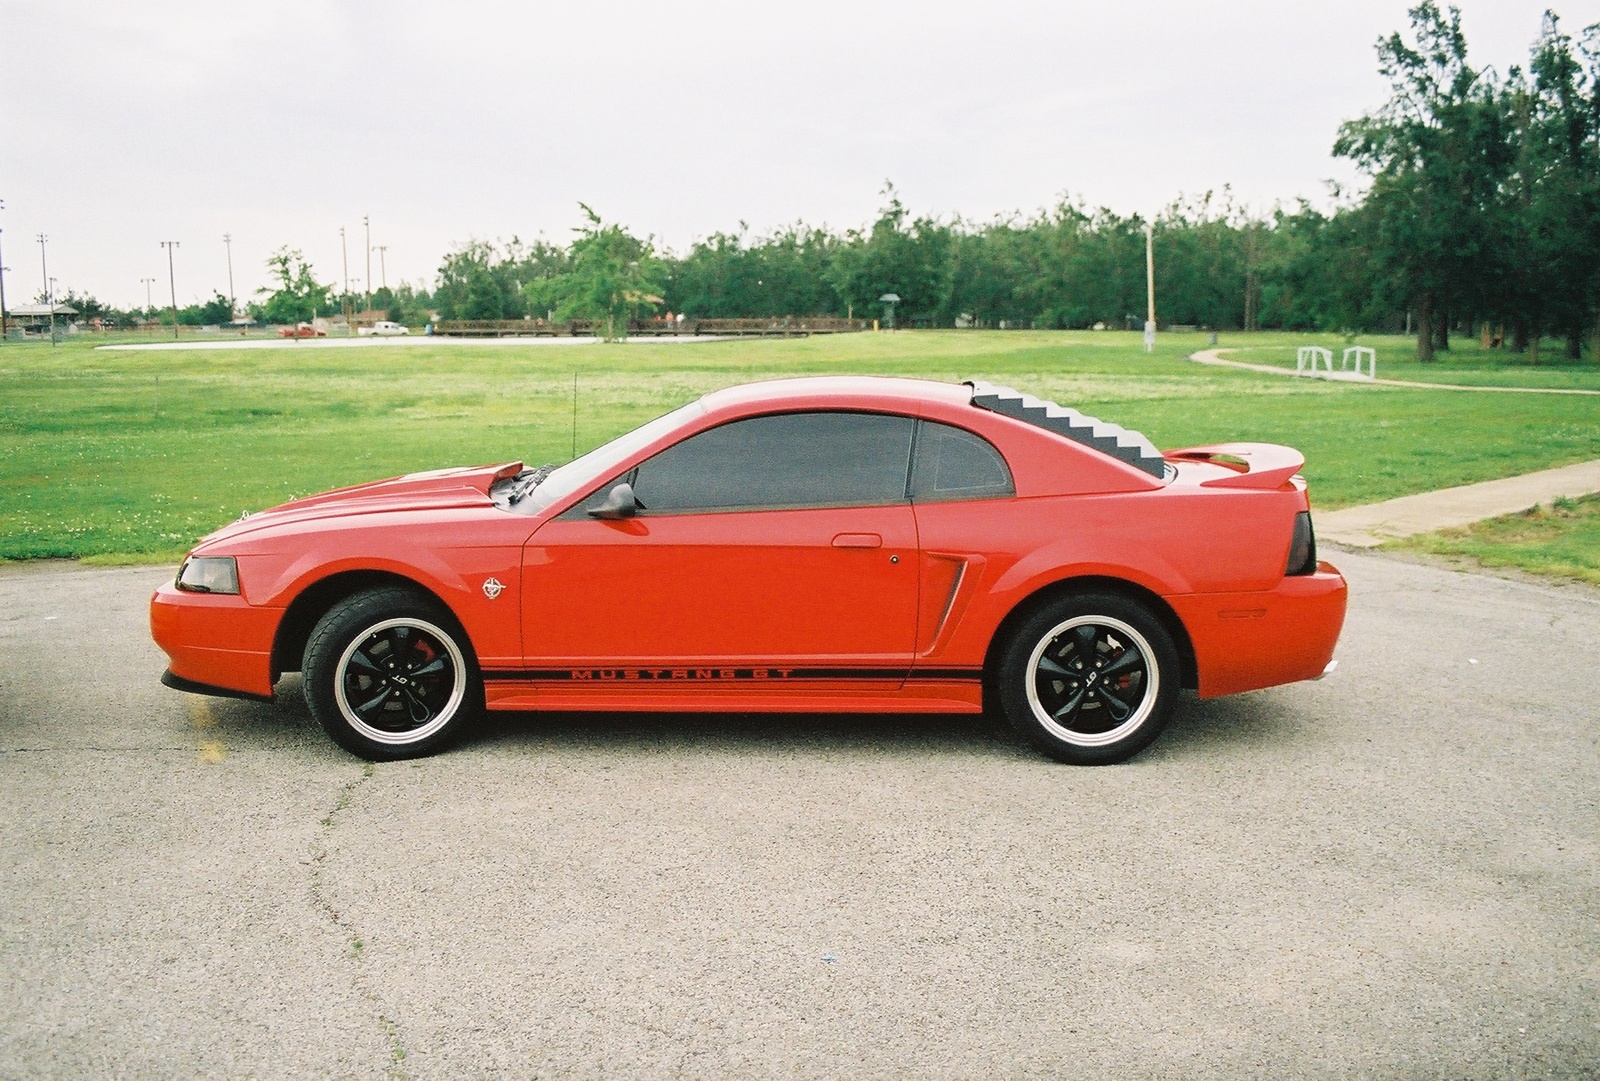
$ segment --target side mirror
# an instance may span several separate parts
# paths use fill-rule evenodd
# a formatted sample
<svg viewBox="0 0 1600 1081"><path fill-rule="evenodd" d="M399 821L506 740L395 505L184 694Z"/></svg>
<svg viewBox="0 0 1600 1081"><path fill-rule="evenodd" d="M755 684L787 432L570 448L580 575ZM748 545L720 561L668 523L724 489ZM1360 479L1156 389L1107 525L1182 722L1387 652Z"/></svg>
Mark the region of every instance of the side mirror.
<svg viewBox="0 0 1600 1081"><path fill-rule="evenodd" d="M612 488L604 504L587 512L591 517L606 520L617 520L635 517L642 505L638 502L629 483L623 481Z"/></svg>

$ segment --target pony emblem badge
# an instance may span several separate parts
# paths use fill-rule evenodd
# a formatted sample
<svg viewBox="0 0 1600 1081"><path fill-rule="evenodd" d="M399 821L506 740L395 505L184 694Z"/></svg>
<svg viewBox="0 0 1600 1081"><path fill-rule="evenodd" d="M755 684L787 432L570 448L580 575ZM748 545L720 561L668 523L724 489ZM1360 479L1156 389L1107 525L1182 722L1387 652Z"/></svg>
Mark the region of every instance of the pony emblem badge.
<svg viewBox="0 0 1600 1081"><path fill-rule="evenodd" d="M505 588L495 577L490 577L483 584L482 588L483 592L488 599L493 600L497 598Z"/></svg>

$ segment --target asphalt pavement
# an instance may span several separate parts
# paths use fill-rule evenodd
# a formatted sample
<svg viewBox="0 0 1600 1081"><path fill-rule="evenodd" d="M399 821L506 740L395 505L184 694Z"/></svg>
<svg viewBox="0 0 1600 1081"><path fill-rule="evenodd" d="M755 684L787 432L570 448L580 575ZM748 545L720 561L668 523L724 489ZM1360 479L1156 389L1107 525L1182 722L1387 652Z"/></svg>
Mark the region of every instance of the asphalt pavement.
<svg viewBox="0 0 1600 1081"><path fill-rule="evenodd" d="M1594 679L1600 592L1530 584L1354 553L1335 556L1353 584L1339 671L1325 680L1206 702L1187 697L1159 743L1127 765L1092 770L1051 764L979 717L497 716L476 739L436 759L371 767L334 747L309 718L290 676L276 705L191 697L157 685L164 661L146 634L145 599L167 568L0 567L0 1077L828 1078L1593 1077L1600 1069L1600 723Z"/></svg>

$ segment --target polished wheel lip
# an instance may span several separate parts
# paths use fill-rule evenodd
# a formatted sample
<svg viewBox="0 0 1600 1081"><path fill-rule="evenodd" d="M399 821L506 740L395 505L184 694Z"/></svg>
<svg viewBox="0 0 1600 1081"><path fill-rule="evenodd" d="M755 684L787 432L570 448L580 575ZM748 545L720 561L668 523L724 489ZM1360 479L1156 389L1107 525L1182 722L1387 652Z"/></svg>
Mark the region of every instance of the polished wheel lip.
<svg viewBox="0 0 1600 1081"><path fill-rule="evenodd" d="M334 671L334 697L341 716L361 737L388 746L405 746L422 741L437 733L456 716L466 695L467 677L465 658L451 635L428 620L412 617L394 617L372 624L353 636L341 654ZM372 636L397 627L407 627L427 634L442 648L453 666L454 679L450 697L430 720L416 728L398 732L385 731L368 724L357 714L347 699L344 686L347 668L356 652Z"/></svg>
<svg viewBox="0 0 1600 1081"><path fill-rule="evenodd" d="M1108 746L1131 736L1153 713L1160 690L1160 673L1153 648L1141 633L1124 621L1109 616L1089 614L1064 620L1042 635L1030 654L1024 673L1025 691L1028 703L1035 719L1052 737L1074 746L1092 748ZM1139 650L1144 659L1145 685L1142 699L1126 721L1105 732L1097 733L1076 732L1061 725L1041 703L1037 689L1040 662L1047 648L1069 631L1086 624L1114 631L1128 639L1132 648Z"/></svg>

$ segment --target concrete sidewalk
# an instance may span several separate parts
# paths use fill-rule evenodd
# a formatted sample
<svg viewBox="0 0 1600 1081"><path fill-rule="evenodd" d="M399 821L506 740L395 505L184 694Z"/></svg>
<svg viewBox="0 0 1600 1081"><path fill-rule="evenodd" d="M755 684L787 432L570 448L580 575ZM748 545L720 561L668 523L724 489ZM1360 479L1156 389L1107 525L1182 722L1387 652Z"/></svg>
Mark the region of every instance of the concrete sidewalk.
<svg viewBox="0 0 1600 1081"><path fill-rule="evenodd" d="M1379 503L1317 514L1315 518L1317 539L1358 548L1373 548L1389 540L1451 527L1467 525L1480 520L1518 512L1562 498L1573 498L1600 491L1600 459L1518 476L1397 498Z"/></svg>

